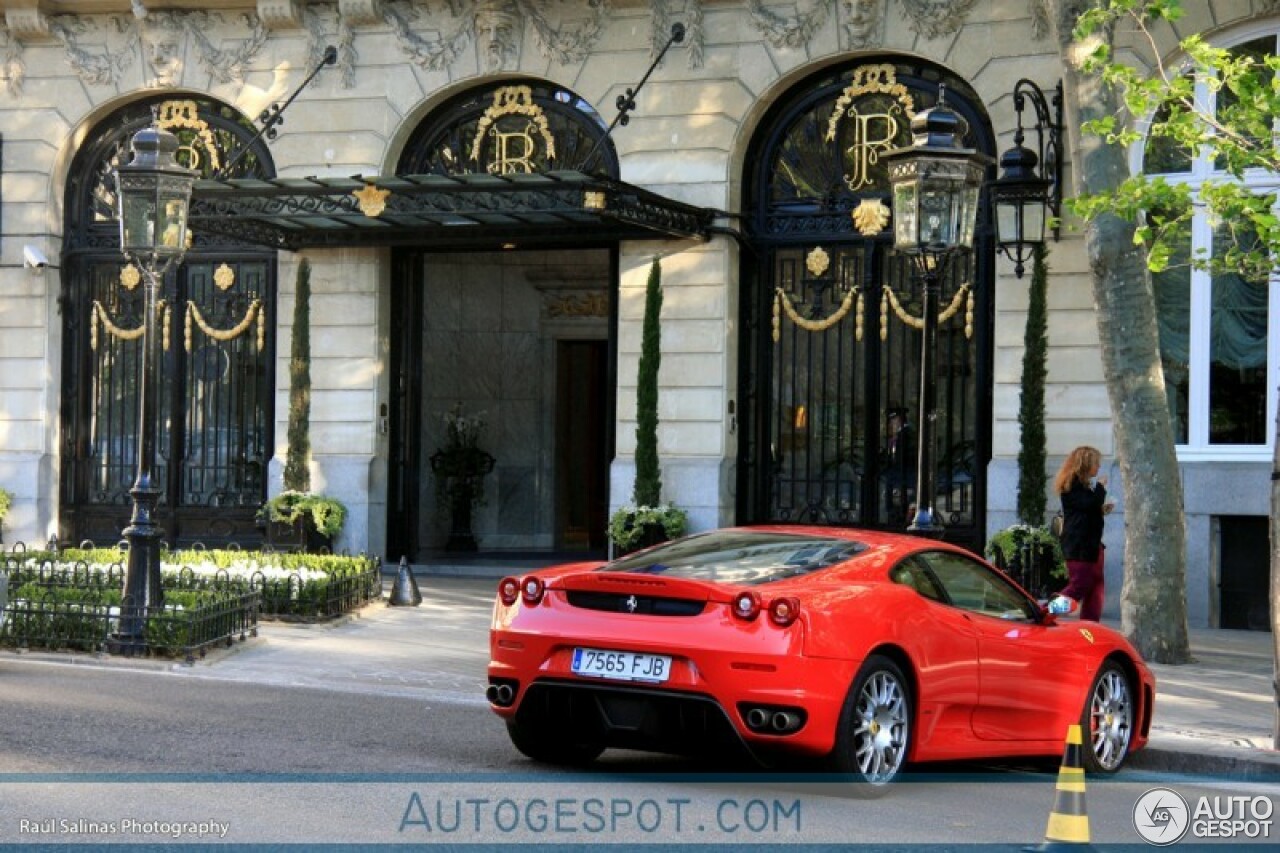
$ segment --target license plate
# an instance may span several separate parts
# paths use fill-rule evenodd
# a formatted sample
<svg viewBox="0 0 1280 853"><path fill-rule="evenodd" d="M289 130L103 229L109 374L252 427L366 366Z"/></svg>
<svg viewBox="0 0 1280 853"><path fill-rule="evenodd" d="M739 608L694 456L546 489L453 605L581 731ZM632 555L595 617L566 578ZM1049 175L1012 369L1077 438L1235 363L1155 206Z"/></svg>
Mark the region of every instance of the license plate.
<svg viewBox="0 0 1280 853"><path fill-rule="evenodd" d="M572 670L575 674L621 680L657 683L667 681L671 669L671 656L627 652L609 651L585 648L576 648L573 655Z"/></svg>

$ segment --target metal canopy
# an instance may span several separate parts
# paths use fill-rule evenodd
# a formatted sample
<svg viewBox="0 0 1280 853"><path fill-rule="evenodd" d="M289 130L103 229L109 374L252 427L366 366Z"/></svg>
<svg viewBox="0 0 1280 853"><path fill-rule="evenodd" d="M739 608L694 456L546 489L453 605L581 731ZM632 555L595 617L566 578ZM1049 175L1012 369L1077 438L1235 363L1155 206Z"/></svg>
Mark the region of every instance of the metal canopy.
<svg viewBox="0 0 1280 853"><path fill-rule="evenodd" d="M672 200L623 182L573 171L503 175L476 174L351 177L199 180L194 187L189 218L192 232L217 234L248 243L289 250L322 247L405 246L445 249L467 249L590 245L625 240L685 238L706 239L714 212ZM386 191L384 211L367 216L354 192L376 196L366 188Z"/></svg>

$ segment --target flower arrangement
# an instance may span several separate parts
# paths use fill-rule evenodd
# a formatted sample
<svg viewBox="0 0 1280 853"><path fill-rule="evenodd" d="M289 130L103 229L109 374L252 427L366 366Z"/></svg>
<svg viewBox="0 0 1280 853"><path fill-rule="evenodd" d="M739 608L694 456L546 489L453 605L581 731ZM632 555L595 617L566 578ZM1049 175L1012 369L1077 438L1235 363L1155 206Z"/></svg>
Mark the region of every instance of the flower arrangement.
<svg viewBox="0 0 1280 853"><path fill-rule="evenodd" d="M639 506L625 505L616 510L610 517L608 528L609 537L620 552L628 552L642 545L646 531L656 527L661 529L666 539L675 539L687 532L688 520L687 511L668 503L653 506L643 505Z"/></svg>
<svg viewBox="0 0 1280 853"><path fill-rule="evenodd" d="M437 478L437 490L441 506L445 505L444 498L464 499L474 504L483 503L483 477L491 471L494 465L494 458L478 446L487 426L484 411L469 415L464 413L462 403L458 402L442 415L445 428L445 442L430 458L432 469Z"/></svg>
<svg viewBox="0 0 1280 853"><path fill-rule="evenodd" d="M344 505L336 499L319 494L289 490L284 490L267 501L259 512L259 518L271 522L292 525L301 518L309 516L314 527L320 534L331 538L336 537L341 530L345 520L346 510Z"/></svg>

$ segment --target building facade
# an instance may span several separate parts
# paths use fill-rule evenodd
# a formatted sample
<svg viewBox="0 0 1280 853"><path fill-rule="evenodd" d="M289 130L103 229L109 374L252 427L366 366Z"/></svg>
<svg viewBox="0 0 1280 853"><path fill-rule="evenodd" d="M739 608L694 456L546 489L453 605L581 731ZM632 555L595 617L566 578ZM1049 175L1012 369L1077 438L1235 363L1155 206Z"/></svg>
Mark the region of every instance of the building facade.
<svg viewBox="0 0 1280 853"><path fill-rule="evenodd" d="M910 116L945 99L968 123L966 144L993 157L1012 144L1014 84L1028 78L1050 93L1061 75L1055 40L1039 0L816 0L776 5L750 0L379 2L375 0L62 3L4 0L0 191L0 484L16 495L3 531L8 540L115 541L127 521L135 455L141 288L118 250L111 167L127 160L131 134L155 121L179 136L183 163L198 171L189 253L164 280L158 474L165 539L178 543L260 542L256 509L281 487L297 267L310 261L312 488L342 499L350 513L337 547L421 560L449 538L449 505L432 465L458 415L479 428L476 444L493 458L472 526L484 550L600 552L608 511L629 501L634 470L635 394L645 283L657 258L663 286L659 448L665 497L689 510L693 529L768 520L903 528L916 475L889 415L918 416L919 284L891 247L884 152L908 142ZM1189 275L1157 281L1163 351L1178 436L1188 522L1188 597L1192 625L1265 625L1266 529L1280 340L1268 327L1280 306L1268 288ZM995 250L984 210L975 251L948 269L937 353L938 504L951 539L979 549L989 533L1015 521L1020 375L1028 289ZM1089 270L1079 231L1069 221L1049 254L1049 369L1046 418L1051 464L1081 443L1112 453L1112 418L1102 374ZM1191 6L1176 36L1198 32L1225 45L1274 52L1280 14L1270 0L1219 0ZM1213 164L1136 150L1133 166L1198 181L1213 175ZM1125 498L1113 476L1119 505L1107 528L1109 588L1119 590ZM1204 223L1194 248L1212 247L1213 224Z"/></svg>

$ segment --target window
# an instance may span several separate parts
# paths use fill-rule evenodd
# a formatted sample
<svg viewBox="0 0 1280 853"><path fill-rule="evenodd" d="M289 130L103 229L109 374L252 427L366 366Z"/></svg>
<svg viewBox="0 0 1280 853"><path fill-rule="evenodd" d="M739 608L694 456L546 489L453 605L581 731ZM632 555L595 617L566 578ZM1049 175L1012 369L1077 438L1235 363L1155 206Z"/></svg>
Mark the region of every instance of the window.
<svg viewBox="0 0 1280 853"><path fill-rule="evenodd" d="M1189 257L1224 257L1234 244L1245 249L1255 236L1212 219L1202 209L1196 214L1187 246L1176 253L1169 268L1153 277L1160 344L1168 401L1181 458L1249 459L1269 456L1274 437L1275 387L1280 376L1280 339L1269 335L1270 317L1280 317L1275 274L1261 275L1245 270L1217 274L1189 268ZM1219 164L1202 152L1195 155L1174 147L1167 138L1153 136L1147 140L1140 165L1149 174L1163 174L1168 181L1193 186L1228 177ZM1234 53L1260 58L1278 53L1277 35L1269 34L1228 45ZM1232 108L1230 92L1215 93L1207 80L1196 80L1196 99L1221 113ZM1256 171L1245 174L1245 184L1260 195L1280 195L1280 176Z"/></svg>
<svg viewBox="0 0 1280 853"><path fill-rule="evenodd" d="M950 604L964 610L1004 620L1034 622L1038 616L1038 608L1005 578L988 567L958 553L937 551L923 553L914 558L922 562L937 580Z"/></svg>

